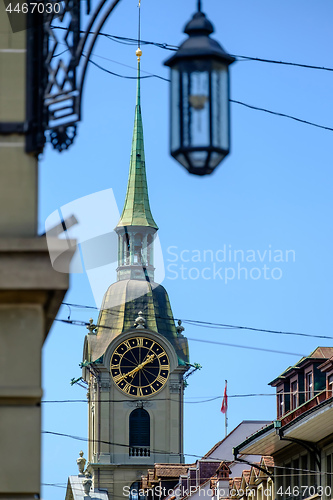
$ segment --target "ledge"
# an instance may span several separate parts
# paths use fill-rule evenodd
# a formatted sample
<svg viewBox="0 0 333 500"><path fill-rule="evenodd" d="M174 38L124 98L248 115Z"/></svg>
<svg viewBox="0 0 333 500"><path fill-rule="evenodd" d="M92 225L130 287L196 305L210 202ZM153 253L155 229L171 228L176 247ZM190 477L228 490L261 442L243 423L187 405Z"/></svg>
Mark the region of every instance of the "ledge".
<svg viewBox="0 0 333 500"><path fill-rule="evenodd" d="M69 270L69 265L76 248L76 240L61 240L57 238L48 238L48 244L44 236L34 238L0 238L0 304L31 304L42 305L45 316L45 337L50 329L64 297L69 285L69 274L57 272L52 266L48 249L48 245L52 244L52 250L58 254L62 262L62 268Z"/></svg>

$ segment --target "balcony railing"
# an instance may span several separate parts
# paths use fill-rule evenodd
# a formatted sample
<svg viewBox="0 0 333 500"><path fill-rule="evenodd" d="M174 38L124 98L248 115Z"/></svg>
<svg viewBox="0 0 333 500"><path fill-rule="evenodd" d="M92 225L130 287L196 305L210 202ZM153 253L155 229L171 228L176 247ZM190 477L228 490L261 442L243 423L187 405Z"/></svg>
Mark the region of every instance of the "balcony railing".
<svg viewBox="0 0 333 500"><path fill-rule="evenodd" d="M150 457L150 448L148 447L129 447L129 457Z"/></svg>

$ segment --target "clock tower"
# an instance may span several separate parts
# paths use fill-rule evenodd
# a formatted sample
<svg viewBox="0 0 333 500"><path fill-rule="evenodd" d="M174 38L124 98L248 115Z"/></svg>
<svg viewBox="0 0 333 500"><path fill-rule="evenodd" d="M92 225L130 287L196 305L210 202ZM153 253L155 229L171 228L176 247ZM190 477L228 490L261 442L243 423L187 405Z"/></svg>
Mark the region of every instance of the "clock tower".
<svg viewBox="0 0 333 500"><path fill-rule="evenodd" d="M154 463L183 463L183 377L189 366L188 342L182 333L183 327L175 324L167 292L164 287L154 282L154 241L158 228L152 215L149 202L146 175L140 97L140 64L141 50L137 49L138 71L135 117L128 184L125 202L121 217L115 229L118 236L118 256L117 281L109 287L104 296L96 330L92 326L85 340L83 359L83 375L89 386L88 398L89 424L88 471L91 475L95 491L106 491L109 499L120 500L132 488L132 500L137 498L134 492L137 488L141 478Z"/></svg>

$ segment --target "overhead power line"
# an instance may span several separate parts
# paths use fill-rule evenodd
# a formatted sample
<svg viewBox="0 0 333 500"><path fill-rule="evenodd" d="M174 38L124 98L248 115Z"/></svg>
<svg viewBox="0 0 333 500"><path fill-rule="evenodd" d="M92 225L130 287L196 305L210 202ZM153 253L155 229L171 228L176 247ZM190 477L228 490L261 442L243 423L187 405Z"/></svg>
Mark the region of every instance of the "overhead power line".
<svg viewBox="0 0 333 500"><path fill-rule="evenodd" d="M139 78L136 76L128 76L113 72L103 67L94 61L90 58L89 61L91 63L98 68L114 76L120 77L120 78L136 80ZM159 75L154 74L150 74L145 76L140 76L140 79L157 78L165 81L170 82L170 80Z"/></svg>
<svg viewBox="0 0 333 500"><path fill-rule="evenodd" d="M186 338L189 340L196 341L206 343L221 345L231 347L254 350L259 351L263 351L272 353L305 357L305 354L284 351L262 348L258 347L241 345L225 343L224 342L214 341L203 339ZM80 320L73 320L57 318L53 320L63 323L78 326L89 326L90 323ZM96 328L100 327L104 329L108 329L112 330L112 327L108 327L107 325L98 325L97 323Z"/></svg>
<svg viewBox="0 0 333 500"><path fill-rule="evenodd" d="M230 102L238 104L254 110L265 112L273 115L288 118L298 122L313 126L319 128L324 129L329 131L333 131L333 128L322 125L316 123L301 119L297 117L283 113L277 112L270 110L245 103L237 100L229 99Z"/></svg>
<svg viewBox="0 0 333 500"><path fill-rule="evenodd" d="M283 61L254 57L239 55L233 55L232 53L232 56L239 60L241 59L259 62L269 63L283 65L299 67L303 68L333 72L333 68L321 66L304 64L300 63L291 62Z"/></svg>
<svg viewBox="0 0 333 500"><path fill-rule="evenodd" d="M264 112L272 115L290 119L294 121L325 130L329 131L333 131L333 128L313 122L288 114L279 112L253 105L237 100L229 99L229 102L243 106L253 110ZM129 76L114 72L100 65L91 59L91 57L99 57L112 62L118 64L134 69L135 68L96 54L94 54L89 58L89 62L102 71L119 78L133 80L137 80L138 76ZM246 56L233 56L236 57L241 57L245 60L251 60L276 63L277 64L282 64L294 66L306 67L314 69L322 69L328 71L333 71L333 68L319 67L311 65L306 65L295 63L262 59L258 58L253 58ZM160 75L150 73L145 76L140 76L140 79L156 78L168 82L171 80ZM53 56L54 57L58 57L70 49L65 49L65 50ZM154 42L144 42L147 44L157 45ZM101 34L109 38L112 35ZM85 53L81 54L85 57Z"/></svg>
<svg viewBox="0 0 333 500"><path fill-rule="evenodd" d="M200 320L185 319L173 317L174 318L168 318L160 316L156 316L158 319L169 320L176 322L181 319L182 323L200 327L207 327L219 329L235 329L253 331L260 333L267 333L280 335L284 335L299 336L311 338L324 339L333 340L333 336L323 335L317 335L300 332L286 331L269 329L257 328L249 326L228 324L211 322ZM82 309L87 309L99 311L101 310L95 306L83 305L72 303L63 302L62 304L70 307ZM103 309L103 312L118 316L121 313L108 309ZM135 317L133 315L133 322L135 321Z"/></svg>
<svg viewBox="0 0 333 500"><path fill-rule="evenodd" d="M230 102L255 110L264 112L273 115L286 118L305 124L318 128L330 131L333 131L333 128L315 123L308 120L305 120L289 114L278 112L264 108L248 104L238 100L229 99ZM90 57L89 62L101 70L109 74L125 79L137 79L137 76L128 76L113 72L96 63ZM165 81L170 82L170 80L159 75L153 74L145 76L141 76L140 79L157 78Z"/></svg>
<svg viewBox="0 0 333 500"><path fill-rule="evenodd" d="M229 54L234 57L241 62L241 60L246 60L274 64L291 66L309 69L319 70L333 72L333 68L329 67L314 65L285 61L264 58L254 57L243 55ZM127 45L138 45L139 41L137 38L134 38L118 36L103 32L99 32L97 36L102 36L108 38L109 40ZM163 43L144 40L140 40L141 45L152 45L165 50L173 51L177 51L180 47L177 45L172 45L167 43ZM67 30L67 28L58 26L51 26L52 30L53 29ZM80 33L88 33L84 30L80 30ZM96 34L92 31L89 31L89 34Z"/></svg>
<svg viewBox="0 0 333 500"><path fill-rule="evenodd" d="M114 442L110 441L86 438L64 433L49 431L40 431L44 434L70 438L71 439L87 442L107 444L122 447L129 448L132 447L128 444ZM318 473L322 475L333 475L333 472L323 471L319 472L315 470L305 468L305 469L293 467L286 466L282 466L274 465L274 468L281 469L288 471L294 471L314 473ZM183 455L195 458L202 459L203 457L202 455L186 453L176 453L168 451L164 451L152 449L150 449L150 453L162 454L166 454ZM206 459L219 460L225 462L237 462L242 463L242 460L233 459L233 460L228 459L219 457L214 457L213 453ZM258 463L248 461L247 463L254 467L258 467Z"/></svg>
<svg viewBox="0 0 333 500"><path fill-rule="evenodd" d="M82 403L89 404L90 402L99 403L121 403L128 402L128 399L93 399L93 401L89 401L88 399L67 399L65 400L42 400L41 403L44 404L59 404L78 403ZM260 393L238 394L228 394L228 398L238 398L261 397L276 397L279 395L275 393ZM220 395L197 401L190 401L185 399L184 402L186 404L201 404L218 400L222 399L224 395ZM154 401L165 401L178 402L178 399L168 398L154 398ZM290 395L295 394L292 392L284 392L283 395ZM298 394L305 394L309 391L298 391ZM317 394L324 391L313 391Z"/></svg>

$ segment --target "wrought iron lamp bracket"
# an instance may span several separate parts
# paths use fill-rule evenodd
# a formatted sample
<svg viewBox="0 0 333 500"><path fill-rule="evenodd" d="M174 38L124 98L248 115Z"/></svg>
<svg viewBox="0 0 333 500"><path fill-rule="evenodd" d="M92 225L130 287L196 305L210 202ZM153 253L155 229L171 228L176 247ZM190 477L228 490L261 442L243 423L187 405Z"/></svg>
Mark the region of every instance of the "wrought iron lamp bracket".
<svg viewBox="0 0 333 500"><path fill-rule="evenodd" d="M73 144L77 131L77 124L82 118L82 96L87 69L92 50L104 24L120 0L100 0L93 8L89 0L85 1L87 7L83 10L81 0L61 0L62 9L60 14L44 12L42 24L39 17L31 15L28 19L27 42L27 95L34 96L27 107L27 115L28 129L26 147L27 152L37 154L41 153L47 139L60 152L67 149ZM54 4L60 0L53 0Z"/></svg>

